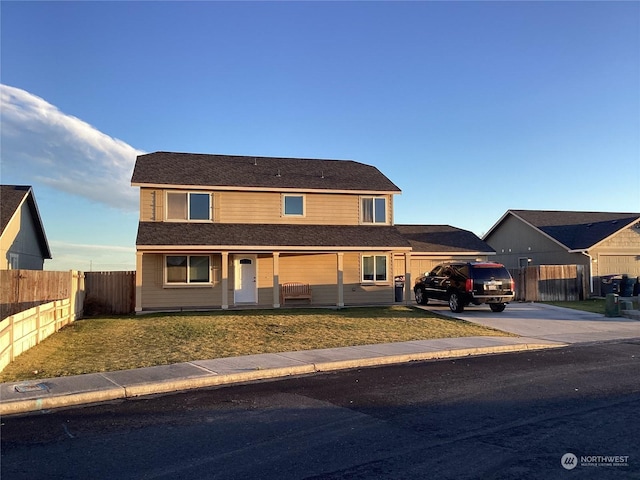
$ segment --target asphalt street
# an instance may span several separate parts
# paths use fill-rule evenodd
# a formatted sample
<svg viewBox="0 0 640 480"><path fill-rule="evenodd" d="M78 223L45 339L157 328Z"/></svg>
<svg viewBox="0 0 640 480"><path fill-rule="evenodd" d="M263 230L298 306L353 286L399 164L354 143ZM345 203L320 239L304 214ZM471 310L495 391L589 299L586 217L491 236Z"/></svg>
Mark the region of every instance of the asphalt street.
<svg viewBox="0 0 640 480"><path fill-rule="evenodd" d="M422 478L455 479L495 479L640 478L640 340L629 339L603 343L575 345L561 348L357 369L130 400L21 417L3 418L1 478L34 479L393 479ZM575 454L575 467L570 470L560 464L564 455ZM613 456L626 462L591 462Z"/></svg>

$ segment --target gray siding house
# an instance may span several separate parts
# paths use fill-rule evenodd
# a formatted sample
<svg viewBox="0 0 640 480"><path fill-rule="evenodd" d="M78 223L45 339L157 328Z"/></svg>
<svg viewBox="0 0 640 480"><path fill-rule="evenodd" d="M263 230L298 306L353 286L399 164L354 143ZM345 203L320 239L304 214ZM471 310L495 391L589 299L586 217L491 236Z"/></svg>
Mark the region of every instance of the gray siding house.
<svg viewBox="0 0 640 480"><path fill-rule="evenodd" d="M0 185L0 270L13 269L42 270L44 266L44 260L52 258L42 221L39 212L32 187L28 186L6 185Z"/></svg>
<svg viewBox="0 0 640 480"><path fill-rule="evenodd" d="M640 275L640 213L579 212L574 211L508 210L484 236L483 240L496 251L495 259L510 268L516 268L537 265L585 265L589 276L591 293L600 294L600 280L603 276L615 274L625 274L632 278Z"/></svg>

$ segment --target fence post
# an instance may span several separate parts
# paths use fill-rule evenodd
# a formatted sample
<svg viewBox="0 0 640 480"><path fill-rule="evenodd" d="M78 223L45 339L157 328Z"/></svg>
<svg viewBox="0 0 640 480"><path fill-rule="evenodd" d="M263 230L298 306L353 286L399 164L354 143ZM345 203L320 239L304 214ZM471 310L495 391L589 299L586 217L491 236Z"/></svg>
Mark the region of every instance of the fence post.
<svg viewBox="0 0 640 480"><path fill-rule="evenodd" d="M10 351L9 355L10 361L11 363L15 359L14 350L14 340L15 336L14 331L14 317L12 314L9 318L9 335L10 345L9 347Z"/></svg>
<svg viewBox="0 0 640 480"><path fill-rule="evenodd" d="M36 308L36 344L37 346L40 342L41 332L40 333L41 321L41 317L40 312L41 308L39 304Z"/></svg>

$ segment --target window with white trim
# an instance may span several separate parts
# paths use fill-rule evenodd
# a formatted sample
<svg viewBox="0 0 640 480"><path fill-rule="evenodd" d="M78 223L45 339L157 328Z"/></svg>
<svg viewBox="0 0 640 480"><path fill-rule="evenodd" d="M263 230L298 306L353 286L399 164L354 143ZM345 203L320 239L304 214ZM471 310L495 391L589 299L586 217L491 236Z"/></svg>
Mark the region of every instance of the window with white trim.
<svg viewBox="0 0 640 480"><path fill-rule="evenodd" d="M386 208L387 201L386 197L361 197L361 219L362 223L387 223L387 206Z"/></svg>
<svg viewBox="0 0 640 480"><path fill-rule="evenodd" d="M362 255L362 283L375 282L388 282L388 259L387 255Z"/></svg>
<svg viewBox="0 0 640 480"><path fill-rule="evenodd" d="M190 192L167 192L166 200L167 198L166 219L172 221L210 221L212 209L212 197L210 193Z"/></svg>
<svg viewBox="0 0 640 480"><path fill-rule="evenodd" d="M211 278L211 258L207 255L167 255L165 258L165 283L169 285L208 284L212 283Z"/></svg>
<svg viewBox="0 0 640 480"><path fill-rule="evenodd" d="M282 197L282 201L283 203L282 208L283 216L304 216L305 212L305 199L304 195L298 195L284 194Z"/></svg>

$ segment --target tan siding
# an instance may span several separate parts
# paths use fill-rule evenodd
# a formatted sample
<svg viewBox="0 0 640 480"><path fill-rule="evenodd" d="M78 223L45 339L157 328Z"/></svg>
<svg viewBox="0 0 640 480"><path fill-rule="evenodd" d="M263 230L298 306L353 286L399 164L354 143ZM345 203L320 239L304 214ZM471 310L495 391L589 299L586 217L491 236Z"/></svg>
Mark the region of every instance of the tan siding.
<svg viewBox="0 0 640 480"><path fill-rule="evenodd" d="M8 252L16 240L20 231L21 215L22 211L18 211L17 215L7 225L0 238L0 269L5 270L9 268L9 257Z"/></svg>
<svg viewBox="0 0 640 480"><path fill-rule="evenodd" d="M258 304L271 306L273 303L273 291L272 287L273 283L273 255L263 255L259 257L258 255L256 268L258 293Z"/></svg>
<svg viewBox="0 0 640 480"><path fill-rule="evenodd" d="M307 205L307 214L302 223L317 224L357 225L359 212L358 202L358 198L353 195L308 194L306 197Z"/></svg>
<svg viewBox="0 0 640 480"><path fill-rule="evenodd" d="M219 221L223 223L250 223L273 224L330 224L353 225L358 224L358 196L354 195L330 194L303 194L305 198L305 215L301 217L282 216L282 194L277 192L220 192L220 212Z"/></svg>
<svg viewBox="0 0 640 480"><path fill-rule="evenodd" d="M597 260L593 265L593 272L594 276L598 276L614 274L626 274L633 278L640 276L640 229L629 227L619 232L601 244L591 252L593 258Z"/></svg>
<svg viewBox="0 0 640 480"><path fill-rule="evenodd" d="M157 197L155 190L146 188L140 188L140 221L156 221L154 206L155 197Z"/></svg>
<svg viewBox="0 0 640 480"><path fill-rule="evenodd" d="M393 283L391 282L387 285L364 285L361 283L360 262L360 253L349 253L344 255L344 300L346 305L353 304L365 304L390 303L394 301L394 296Z"/></svg>
<svg viewBox="0 0 640 480"><path fill-rule="evenodd" d="M640 255L640 229L631 227L622 230L598 246L594 251L601 253L633 254Z"/></svg>
<svg viewBox="0 0 640 480"><path fill-rule="evenodd" d="M280 260L280 283L293 282L309 283L312 287L313 303L318 304L327 304L336 305L338 296L337 287L337 255L332 253L330 254L299 254L301 255L291 254L281 255Z"/></svg>
<svg viewBox="0 0 640 480"><path fill-rule="evenodd" d="M356 225L360 223L360 195L352 194L301 193L305 198L305 215L300 217L282 215L282 193L274 192L216 191L213 195L213 214L215 222L228 223L292 224L319 224ZM163 221L165 216L164 206L167 189L140 188L140 220L145 221ZM393 195L386 195L388 208L387 213L387 219L389 223L393 223Z"/></svg>
<svg viewBox="0 0 640 480"><path fill-rule="evenodd" d="M163 268L164 256L159 254L144 254L143 258L142 309L157 309L219 307L221 303L221 289L219 281L212 287L173 287L167 288L163 287ZM212 264L219 267L220 259L214 256Z"/></svg>

